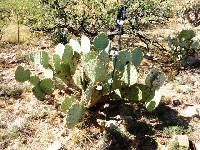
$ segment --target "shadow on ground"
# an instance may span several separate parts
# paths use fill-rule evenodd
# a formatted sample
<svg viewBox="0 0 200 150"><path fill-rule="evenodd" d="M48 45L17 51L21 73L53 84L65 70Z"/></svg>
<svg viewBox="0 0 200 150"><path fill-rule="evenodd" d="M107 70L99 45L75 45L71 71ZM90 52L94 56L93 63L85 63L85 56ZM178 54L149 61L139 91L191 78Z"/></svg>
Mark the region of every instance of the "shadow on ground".
<svg viewBox="0 0 200 150"><path fill-rule="evenodd" d="M103 106L90 110L92 114L89 119L93 124L99 126L96 120L98 119L109 120L113 120L118 114L122 119L127 131L128 131L128 135L123 135L120 131L107 129L108 137L109 140L107 150L127 150L131 149L142 150L155 150L159 147L156 141L156 132L162 133L165 128L171 126L180 126L188 129L190 120L179 115L177 111L164 104L160 104L160 106L153 112L148 112L143 106L133 105L128 104L121 101L109 102L109 107L104 108ZM100 115L103 113L104 115ZM98 113L101 112L101 114Z"/></svg>

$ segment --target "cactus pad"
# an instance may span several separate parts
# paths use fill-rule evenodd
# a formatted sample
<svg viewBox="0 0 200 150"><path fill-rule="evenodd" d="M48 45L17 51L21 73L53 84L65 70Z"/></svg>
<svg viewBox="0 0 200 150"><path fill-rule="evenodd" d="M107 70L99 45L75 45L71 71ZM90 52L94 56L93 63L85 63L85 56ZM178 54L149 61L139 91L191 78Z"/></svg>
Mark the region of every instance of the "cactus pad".
<svg viewBox="0 0 200 150"><path fill-rule="evenodd" d="M121 79L121 82L122 80L125 84L130 86L131 85L135 84L137 82L138 74L136 69L134 65L129 64L125 66L125 71L124 69L123 75Z"/></svg>
<svg viewBox="0 0 200 150"><path fill-rule="evenodd" d="M53 81L52 80L47 78L47 79L40 80L42 81L39 83L39 85L41 90L46 94L51 94L53 92L54 84L53 86Z"/></svg>
<svg viewBox="0 0 200 150"><path fill-rule="evenodd" d="M96 49L101 50L105 49L108 45L109 43L109 41L106 33L103 33L99 34L99 35L95 37L94 42L95 43L93 43Z"/></svg>
<svg viewBox="0 0 200 150"><path fill-rule="evenodd" d="M67 128L72 129L76 124L80 122L84 115L84 110L82 106L78 104L75 104L69 109L68 114L66 120L66 124Z"/></svg>
<svg viewBox="0 0 200 150"><path fill-rule="evenodd" d="M54 53L53 58L54 67L57 73L61 71L61 59L59 55L55 54Z"/></svg>
<svg viewBox="0 0 200 150"><path fill-rule="evenodd" d="M132 62L135 67L138 67L141 63L143 58L143 54L141 49L139 48L138 48L134 49L134 51L132 53Z"/></svg>
<svg viewBox="0 0 200 150"><path fill-rule="evenodd" d="M42 101L43 100L44 100L46 94L44 93L39 85L40 84L36 85L36 86L32 88L32 91L35 96L37 99Z"/></svg>
<svg viewBox="0 0 200 150"><path fill-rule="evenodd" d="M49 57L47 52L43 51L41 53L41 63L45 69L49 68Z"/></svg>
<svg viewBox="0 0 200 150"><path fill-rule="evenodd" d="M39 84L40 80L39 77L35 76L31 76L29 81L31 81L29 82L35 86L38 84Z"/></svg>
<svg viewBox="0 0 200 150"><path fill-rule="evenodd" d="M22 66L18 66L15 72L15 79L19 82L24 82L30 79L30 70L27 69L26 71Z"/></svg>
<svg viewBox="0 0 200 150"><path fill-rule="evenodd" d="M119 71L124 71L126 65L130 63L131 63L131 56L130 52L126 51L120 51L119 54L116 64L116 69Z"/></svg>
<svg viewBox="0 0 200 150"><path fill-rule="evenodd" d="M160 92L156 90L155 93L154 97L153 98L153 99L148 102L145 103L147 104L145 104L148 111L152 111L159 105L161 98Z"/></svg>
<svg viewBox="0 0 200 150"><path fill-rule="evenodd" d="M164 84L165 78L164 74L163 73L159 71L159 69L154 68L154 70L153 68L147 76L145 80L146 85L147 85L152 88L154 89L158 89Z"/></svg>
<svg viewBox="0 0 200 150"><path fill-rule="evenodd" d="M71 46L70 45L66 45L64 51L62 58L62 62L65 64L70 64L72 62L73 54L73 50Z"/></svg>
<svg viewBox="0 0 200 150"><path fill-rule="evenodd" d="M142 96L142 92L140 88L138 87L140 86L135 85L134 86L126 87L125 86L122 90L121 88L122 97L126 99L131 102L137 102L141 101L143 97Z"/></svg>
<svg viewBox="0 0 200 150"><path fill-rule="evenodd" d="M64 113L65 112L68 110L69 110L69 109L75 101L75 98L73 96L69 96L65 98L61 105L61 109Z"/></svg>

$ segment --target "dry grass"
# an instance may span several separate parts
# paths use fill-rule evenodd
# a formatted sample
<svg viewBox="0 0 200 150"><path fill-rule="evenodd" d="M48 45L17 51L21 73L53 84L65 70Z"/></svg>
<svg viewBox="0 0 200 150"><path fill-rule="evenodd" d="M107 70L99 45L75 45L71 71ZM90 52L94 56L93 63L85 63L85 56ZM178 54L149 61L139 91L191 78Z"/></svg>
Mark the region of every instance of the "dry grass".
<svg viewBox="0 0 200 150"><path fill-rule="evenodd" d="M18 41L18 27L17 23L11 22L7 27L3 29L2 41L12 43L17 43ZM32 34L31 34L30 30L27 26L23 25L19 25L19 42L22 43L26 42L26 41L30 40Z"/></svg>

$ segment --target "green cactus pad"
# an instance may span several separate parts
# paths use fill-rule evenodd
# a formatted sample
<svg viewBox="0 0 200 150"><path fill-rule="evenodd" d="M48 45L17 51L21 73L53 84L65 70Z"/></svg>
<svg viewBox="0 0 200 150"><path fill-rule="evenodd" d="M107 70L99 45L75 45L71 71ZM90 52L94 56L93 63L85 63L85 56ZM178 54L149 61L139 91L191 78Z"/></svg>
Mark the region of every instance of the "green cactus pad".
<svg viewBox="0 0 200 150"><path fill-rule="evenodd" d="M61 74L66 77L71 75L70 69L71 71L71 69L69 64L61 64Z"/></svg>
<svg viewBox="0 0 200 150"><path fill-rule="evenodd" d="M108 45L109 44L109 40L107 34L106 33L103 33L99 34L99 35L95 37L94 42L95 43L93 43L96 49L101 50L105 49Z"/></svg>
<svg viewBox="0 0 200 150"><path fill-rule="evenodd" d="M47 52L43 51L41 53L41 63L45 69L49 68L49 57Z"/></svg>
<svg viewBox="0 0 200 150"><path fill-rule="evenodd" d="M30 70L27 69L26 71L22 66L18 66L15 72L15 79L19 82L24 82L30 79Z"/></svg>
<svg viewBox="0 0 200 150"><path fill-rule="evenodd" d="M164 84L165 78L164 74L163 73L159 71L159 69L154 68L154 70L153 68L147 76L145 80L146 85L147 85L152 88L154 89L158 89Z"/></svg>
<svg viewBox="0 0 200 150"><path fill-rule="evenodd" d="M121 79L121 82L122 80L125 84L130 86L136 83L137 82L138 74L136 69L134 65L129 64L125 66L125 71L124 69L123 75Z"/></svg>
<svg viewBox="0 0 200 150"><path fill-rule="evenodd" d="M149 86L141 84L139 84L137 85L142 92L142 102L148 102L152 100L155 95L155 90L150 88Z"/></svg>
<svg viewBox="0 0 200 150"><path fill-rule="evenodd" d="M141 63L143 59L143 54L141 49L140 48L136 48L132 53L132 62L135 67L138 67Z"/></svg>
<svg viewBox="0 0 200 150"><path fill-rule="evenodd" d="M145 104L148 111L152 111L156 109L155 108L159 105L161 98L160 92L159 91L155 91L155 95L154 95L153 99L148 102L145 103L147 104Z"/></svg>
<svg viewBox="0 0 200 150"><path fill-rule="evenodd" d="M104 66L108 65L109 60L109 56L107 52L104 50L102 50L97 56L97 58L98 62L102 63Z"/></svg>
<svg viewBox="0 0 200 150"><path fill-rule="evenodd" d="M29 82L35 86L38 84L39 84L40 80L39 77L35 76L31 76L29 81L31 81Z"/></svg>
<svg viewBox="0 0 200 150"><path fill-rule="evenodd" d="M108 71L107 66L106 66L102 63L101 62L97 62L96 64L95 71L95 82L103 82L107 80L108 80Z"/></svg>
<svg viewBox="0 0 200 150"><path fill-rule="evenodd" d="M75 97L73 96L68 96L68 98L67 96L63 102L62 102L61 106L61 110L64 112L66 112L68 109L69 111L69 109L75 101Z"/></svg>
<svg viewBox="0 0 200 150"><path fill-rule="evenodd" d="M97 52L93 51L91 51L87 54L81 56L83 57L81 58L83 62L84 63L85 63L90 60L92 59L96 59L97 55Z"/></svg>
<svg viewBox="0 0 200 150"><path fill-rule="evenodd" d="M70 45L66 45L64 51L64 53L62 57L62 62L66 64L70 64L72 62L73 54L73 50L71 46Z"/></svg>
<svg viewBox="0 0 200 150"><path fill-rule="evenodd" d="M54 67L57 73L61 71L61 59L59 55L55 54L54 53L53 58Z"/></svg>
<svg viewBox="0 0 200 150"><path fill-rule="evenodd" d="M80 88L82 88L83 72L79 69L77 69L74 74L72 78L75 84L76 85Z"/></svg>
<svg viewBox="0 0 200 150"><path fill-rule="evenodd" d="M46 95L43 91L39 85L40 84L36 85L36 86L32 88L32 91L35 96L37 99L42 101L42 99L43 101Z"/></svg>
<svg viewBox="0 0 200 150"><path fill-rule="evenodd" d="M96 60L94 59L92 59L84 63L84 70L89 79L94 83L95 81L95 77L96 73L95 72L96 64Z"/></svg>
<svg viewBox="0 0 200 150"><path fill-rule="evenodd" d="M122 71L123 72L125 68L126 65L130 63L131 63L131 56L130 52L126 51L121 51L120 53L119 51L119 55L116 63L116 68L118 71Z"/></svg>
<svg viewBox="0 0 200 150"><path fill-rule="evenodd" d="M53 81L52 80L47 78L47 79L40 80L42 81L39 83L39 85L42 91L46 94L51 94L53 92L54 84L53 86Z"/></svg>
<svg viewBox="0 0 200 150"><path fill-rule="evenodd" d="M143 97L142 96L143 93L142 92L140 88L138 87L140 86L134 85L129 87L123 87L125 88L121 89L122 97L123 97L129 101L132 102L137 102L141 101Z"/></svg>
<svg viewBox="0 0 200 150"><path fill-rule="evenodd" d="M156 106L156 102L155 101L151 101L146 104L146 109L151 112L151 111L155 110Z"/></svg>
<svg viewBox="0 0 200 150"><path fill-rule="evenodd" d="M78 104L75 104L69 109L67 118L66 119L66 127L70 129L71 129L81 121L84 115L84 110L82 106Z"/></svg>

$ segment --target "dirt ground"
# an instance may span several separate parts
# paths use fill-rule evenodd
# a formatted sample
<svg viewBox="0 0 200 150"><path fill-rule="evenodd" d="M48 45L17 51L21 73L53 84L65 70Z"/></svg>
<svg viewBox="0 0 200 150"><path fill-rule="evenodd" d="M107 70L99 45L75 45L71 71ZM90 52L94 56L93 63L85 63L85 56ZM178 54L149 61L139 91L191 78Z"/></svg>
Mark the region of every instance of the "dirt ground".
<svg viewBox="0 0 200 150"><path fill-rule="evenodd" d="M77 128L71 130L65 129L65 115L57 107L57 103L54 98L43 102L36 99L31 92L29 84L27 83L22 84L15 81L14 74L17 66L20 65L33 69L32 65L27 62L27 57L30 52L40 50L44 48L52 52L54 47L50 40L41 38L19 45L0 41L0 149L4 150L56 150L60 149L75 150L99 150L97 149L120 150L132 149L141 150L154 150L158 149L164 145L168 145L174 134L183 134L188 136L190 141L190 149L192 149L193 145L200 142L200 67L180 71L178 75L173 76L173 80L167 80L161 90L163 96L162 101L158 108L153 112L147 112L143 106L133 105L119 101L117 102L111 102L105 105L100 106L94 110L90 110L84 122ZM179 31L182 26L176 19L172 19L168 24L161 28L159 27L146 33L153 34L159 39L163 39L175 31ZM144 72L153 66L158 65L145 59L142 67ZM187 107L195 108L198 114L191 116L187 115ZM195 29L200 36L200 27ZM177 3L182 3L186 1L181 1ZM58 97L63 95L58 95Z"/></svg>

